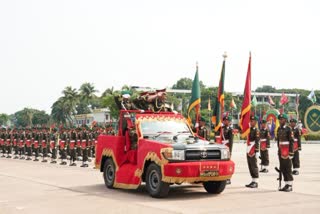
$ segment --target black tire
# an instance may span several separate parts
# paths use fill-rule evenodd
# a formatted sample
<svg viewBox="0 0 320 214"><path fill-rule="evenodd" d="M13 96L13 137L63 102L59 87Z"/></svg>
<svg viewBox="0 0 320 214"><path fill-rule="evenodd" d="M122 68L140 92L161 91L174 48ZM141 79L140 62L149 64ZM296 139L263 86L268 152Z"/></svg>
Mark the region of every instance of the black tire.
<svg viewBox="0 0 320 214"><path fill-rule="evenodd" d="M207 181L209 182L204 182L203 185L205 190L210 194L219 194L224 191L224 190L226 186L226 181Z"/></svg>
<svg viewBox="0 0 320 214"><path fill-rule="evenodd" d="M103 176L106 187L112 189L114 184L115 178L115 174L116 172L114 163L112 159L110 158L108 158L105 163L104 165L103 172Z"/></svg>
<svg viewBox="0 0 320 214"><path fill-rule="evenodd" d="M158 198L162 198L167 196L169 192L170 186L170 184L162 181L162 177L161 168L157 165L153 163L151 163L148 167L146 173L146 186L147 190L151 197Z"/></svg>

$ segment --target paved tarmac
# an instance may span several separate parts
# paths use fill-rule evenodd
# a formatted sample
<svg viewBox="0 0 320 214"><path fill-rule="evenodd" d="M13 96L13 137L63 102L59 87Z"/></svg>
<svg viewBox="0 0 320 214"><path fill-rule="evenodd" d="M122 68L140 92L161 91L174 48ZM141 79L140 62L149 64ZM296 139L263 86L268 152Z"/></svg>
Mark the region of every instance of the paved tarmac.
<svg viewBox="0 0 320 214"><path fill-rule="evenodd" d="M221 195L208 195L201 185L173 185L168 197L163 199L154 199L149 196L143 184L138 190L112 190L105 188L103 181L102 174L91 165L90 168L85 168L54 165L46 163L0 158L0 214L54 214L109 213L150 213L154 214L163 213L245 213L274 214L279 213L286 214L305 213L303 214L320 213L320 144L303 144L301 155L301 174L294 177L293 193L277 192L278 185L277 174L273 168L278 165L275 145L270 149L271 161L270 172L266 174L260 174L259 189L248 189L243 186L251 181L246 161L245 145L239 143L234 145L233 159L236 164L236 171L231 183Z"/></svg>

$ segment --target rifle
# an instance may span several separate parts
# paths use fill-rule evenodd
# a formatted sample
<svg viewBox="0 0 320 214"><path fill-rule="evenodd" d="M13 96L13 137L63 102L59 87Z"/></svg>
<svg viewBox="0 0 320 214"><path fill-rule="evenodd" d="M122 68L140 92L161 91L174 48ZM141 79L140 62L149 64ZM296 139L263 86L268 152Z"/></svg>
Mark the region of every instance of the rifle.
<svg viewBox="0 0 320 214"><path fill-rule="evenodd" d="M275 167L275 170L279 173L279 177L276 179L279 181L279 185L278 189L280 190L281 188L282 174L279 168L277 167Z"/></svg>

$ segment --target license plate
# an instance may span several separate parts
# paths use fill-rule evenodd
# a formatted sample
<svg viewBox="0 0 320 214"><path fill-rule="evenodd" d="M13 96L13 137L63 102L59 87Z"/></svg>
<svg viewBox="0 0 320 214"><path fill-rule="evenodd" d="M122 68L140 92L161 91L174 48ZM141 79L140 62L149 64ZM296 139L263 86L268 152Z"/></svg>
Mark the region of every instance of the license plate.
<svg viewBox="0 0 320 214"><path fill-rule="evenodd" d="M200 172L200 177L214 177L219 176L219 171L213 170L205 170Z"/></svg>

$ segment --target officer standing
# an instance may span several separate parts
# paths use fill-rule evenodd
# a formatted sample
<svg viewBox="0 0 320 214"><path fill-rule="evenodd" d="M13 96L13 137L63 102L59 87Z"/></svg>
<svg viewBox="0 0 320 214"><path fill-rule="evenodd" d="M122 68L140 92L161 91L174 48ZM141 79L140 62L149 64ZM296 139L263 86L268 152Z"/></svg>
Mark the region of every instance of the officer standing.
<svg viewBox="0 0 320 214"><path fill-rule="evenodd" d="M260 137L260 147L261 161L261 165L262 169L259 171L263 173L268 173L269 159L269 154L268 150L270 147L270 138L271 138L269 130L267 129L266 120L264 119L263 118L261 122Z"/></svg>
<svg viewBox="0 0 320 214"><path fill-rule="evenodd" d="M286 114L279 114L278 118L280 122L280 125L277 132L277 142L279 150L278 152L280 165L280 170L283 175L285 183L285 186L279 191L289 192L293 191L292 190L293 179L292 172L292 163L291 159L292 159L294 154L293 149L293 133L290 127L286 125L287 120L288 118Z"/></svg>
<svg viewBox="0 0 320 214"><path fill-rule="evenodd" d="M246 185L246 187L251 188L258 188L258 184L259 172L257 162L257 157L259 157L259 148L260 134L258 128L256 127L256 123L259 117L255 116L251 116L250 119L250 132L247 139L247 161L250 174L252 178L252 182L251 183Z"/></svg>
<svg viewBox="0 0 320 214"><path fill-rule="evenodd" d="M233 145L233 130L231 126L232 117L228 115L225 115L223 118L223 122L221 127L222 135L222 139L221 143L229 148L230 155L231 157ZM231 180L229 179L227 179L226 183L229 184L231 184Z"/></svg>
<svg viewBox="0 0 320 214"><path fill-rule="evenodd" d="M205 118L201 117L199 122L199 126L198 135L203 138L209 141L210 139L210 135L209 130L206 126L206 123Z"/></svg>
<svg viewBox="0 0 320 214"><path fill-rule="evenodd" d="M292 160L293 168L292 174L295 175L299 175L300 161L299 155L299 151L301 151L301 131L297 125L297 120L295 119L290 119L290 126L293 132L294 140L293 151L294 149L294 155Z"/></svg>

